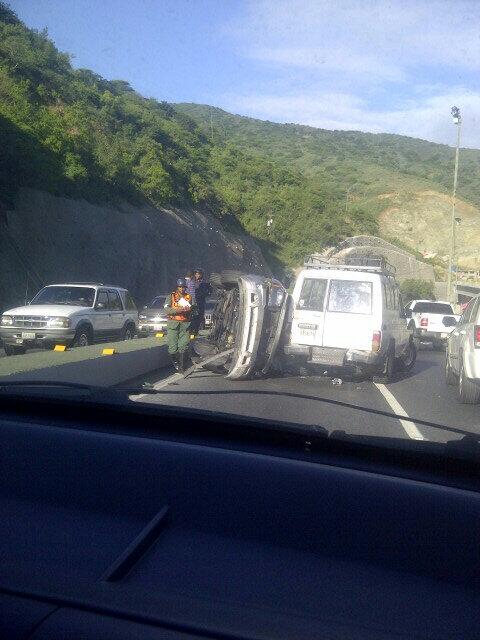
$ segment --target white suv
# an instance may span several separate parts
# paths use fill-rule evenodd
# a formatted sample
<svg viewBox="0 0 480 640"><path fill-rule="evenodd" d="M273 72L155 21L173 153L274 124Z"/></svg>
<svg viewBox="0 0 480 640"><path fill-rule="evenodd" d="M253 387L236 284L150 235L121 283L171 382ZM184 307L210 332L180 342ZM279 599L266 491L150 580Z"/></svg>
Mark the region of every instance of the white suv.
<svg viewBox="0 0 480 640"><path fill-rule="evenodd" d="M458 397L460 402L467 404L473 404L479 402L480 398L480 295L470 301L448 339L446 350L446 363L445 368L447 385L458 385Z"/></svg>
<svg viewBox="0 0 480 640"><path fill-rule="evenodd" d="M382 259L359 259L357 264L338 265L327 263L316 264L311 260L306 262L296 281L292 296L291 325L288 342L284 347L285 355L292 361L312 369L327 370L346 369L374 375L382 382L388 382L392 379L396 362L404 369L412 368L416 358L416 351L411 330L407 329L399 288L394 276L394 269Z"/></svg>
<svg viewBox="0 0 480 640"><path fill-rule="evenodd" d="M134 337L138 323L138 313L135 303L127 290L119 287L100 284L80 283L48 285L35 296L27 306L14 308L6 311L2 314L0 322L0 332L6 355L25 353L27 348L42 347L51 347L57 344L85 346L97 341L115 339L129 339Z"/></svg>

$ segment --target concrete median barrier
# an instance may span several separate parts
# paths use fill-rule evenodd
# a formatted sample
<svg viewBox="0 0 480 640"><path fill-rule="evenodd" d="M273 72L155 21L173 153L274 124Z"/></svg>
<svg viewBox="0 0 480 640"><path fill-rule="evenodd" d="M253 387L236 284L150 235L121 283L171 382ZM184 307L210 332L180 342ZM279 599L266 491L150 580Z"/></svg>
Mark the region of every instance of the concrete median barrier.
<svg viewBox="0 0 480 640"><path fill-rule="evenodd" d="M105 386L113 386L166 367L170 362L165 341L157 338L146 338L115 343L99 344L76 348L62 352L47 351L7 357L0 360L0 380L20 380L69 382ZM113 355L101 355L105 348L115 349Z"/></svg>

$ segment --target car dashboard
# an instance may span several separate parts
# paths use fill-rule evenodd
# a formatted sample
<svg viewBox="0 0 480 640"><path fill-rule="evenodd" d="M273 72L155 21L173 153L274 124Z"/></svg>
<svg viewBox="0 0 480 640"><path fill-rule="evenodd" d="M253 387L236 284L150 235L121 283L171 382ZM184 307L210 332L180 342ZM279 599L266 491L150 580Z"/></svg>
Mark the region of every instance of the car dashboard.
<svg viewBox="0 0 480 640"><path fill-rule="evenodd" d="M480 501L475 465L430 461L415 452L381 453L290 428L172 410L159 415L148 408L37 400L26 404L3 402L0 408L1 458L1 493L0 636L7 638L110 638L185 639L190 638L293 639L477 638L480 615L480 547L478 540Z"/></svg>

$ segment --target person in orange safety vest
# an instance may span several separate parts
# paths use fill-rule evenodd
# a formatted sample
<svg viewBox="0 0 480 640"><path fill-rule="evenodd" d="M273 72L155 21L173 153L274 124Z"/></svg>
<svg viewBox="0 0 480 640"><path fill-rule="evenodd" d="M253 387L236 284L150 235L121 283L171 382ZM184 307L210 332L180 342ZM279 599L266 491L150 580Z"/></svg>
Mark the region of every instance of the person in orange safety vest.
<svg viewBox="0 0 480 640"><path fill-rule="evenodd" d="M193 307L193 300L191 295L186 292L186 282L184 278L177 279L177 288L167 297L165 306L167 317L167 340L168 350L175 368L183 372L185 368L185 353L189 346L190 337L189 332Z"/></svg>

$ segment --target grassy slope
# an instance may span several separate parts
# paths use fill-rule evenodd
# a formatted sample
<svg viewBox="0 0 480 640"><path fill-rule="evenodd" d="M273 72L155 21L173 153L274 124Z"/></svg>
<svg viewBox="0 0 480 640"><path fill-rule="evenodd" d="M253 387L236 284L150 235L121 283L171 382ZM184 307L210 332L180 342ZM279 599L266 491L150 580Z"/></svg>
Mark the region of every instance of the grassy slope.
<svg viewBox="0 0 480 640"><path fill-rule="evenodd" d="M175 105L177 109L189 115L205 128L209 128L211 114L213 124L224 139L232 140L243 148L262 154L273 155L282 161L296 166L306 175L338 180L360 194L379 193L397 188L434 188L439 191L449 193L452 186L454 151L451 147L409 137L389 134L374 134L351 131L331 131L293 124L278 124L230 114L222 110L204 105L182 103ZM459 196L475 205L480 206L480 150L463 149L461 155Z"/></svg>

